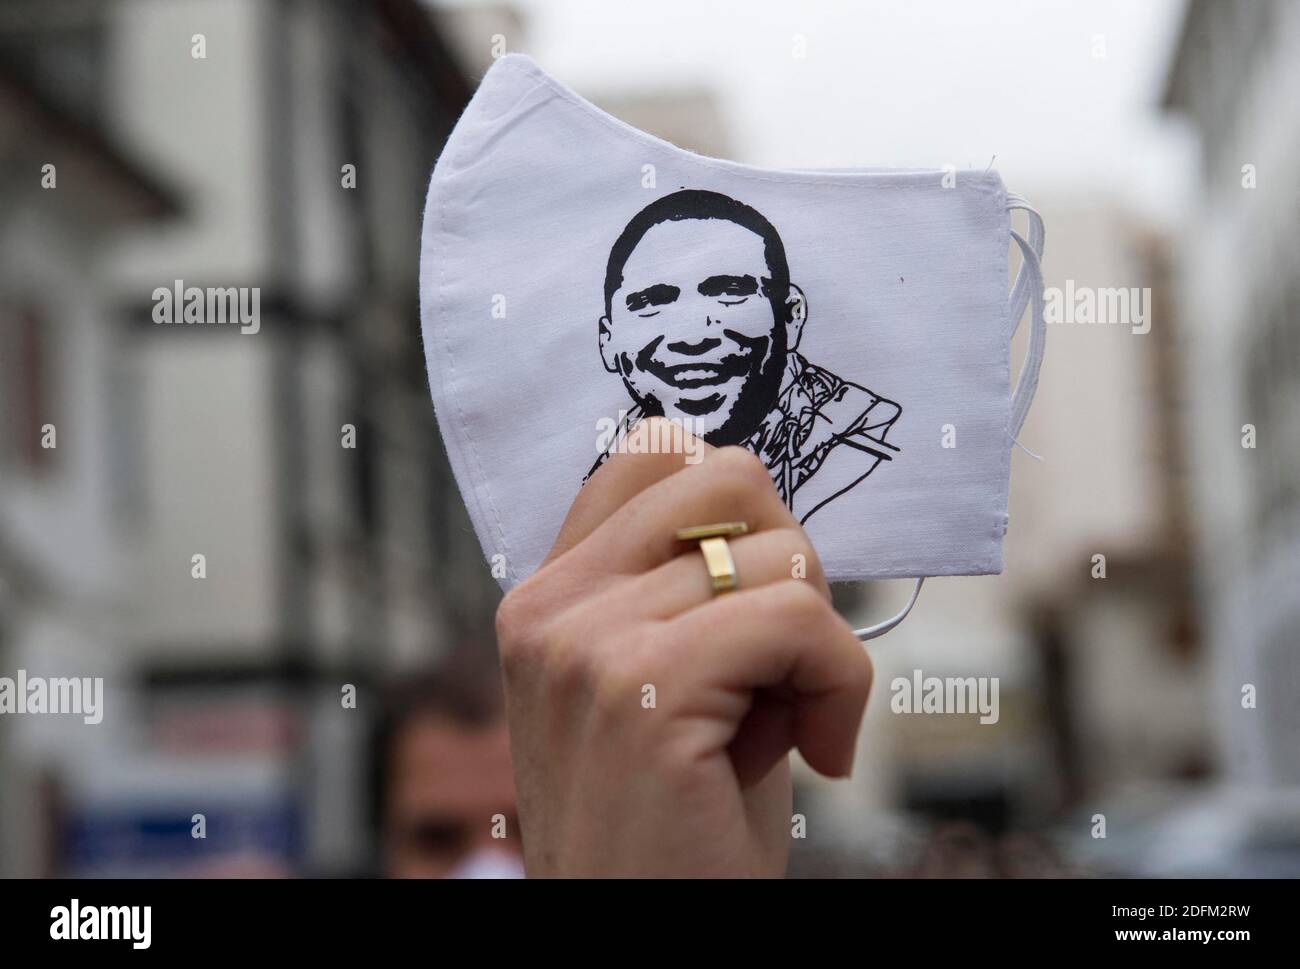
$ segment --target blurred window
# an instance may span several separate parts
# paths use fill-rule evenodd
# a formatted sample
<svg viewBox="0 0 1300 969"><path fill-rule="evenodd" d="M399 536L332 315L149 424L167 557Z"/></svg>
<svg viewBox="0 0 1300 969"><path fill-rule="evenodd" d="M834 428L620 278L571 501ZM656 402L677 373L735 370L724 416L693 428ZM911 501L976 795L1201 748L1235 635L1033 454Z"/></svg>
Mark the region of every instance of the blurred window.
<svg viewBox="0 0 1300 969"><path fill-rule="evenodd" d="M23 0L8 6L8 17L0 19L0 58L7 68L56 100L62 108L86 123L98 123L105 106L105 31L99 19L105 12L98 3L65 4L55 17L47 0Z"/></svg>
<svg viewBox="0 0 1300 969"><path fill-rule="evenodd" d="M56 449L42 447L43 425L55 423L51 407L46 340L41 316L31 306L2 306L0 310L0 400L4 401L0 413L0 443L6 463L28 471L39 471L51 465Z"/></svg>

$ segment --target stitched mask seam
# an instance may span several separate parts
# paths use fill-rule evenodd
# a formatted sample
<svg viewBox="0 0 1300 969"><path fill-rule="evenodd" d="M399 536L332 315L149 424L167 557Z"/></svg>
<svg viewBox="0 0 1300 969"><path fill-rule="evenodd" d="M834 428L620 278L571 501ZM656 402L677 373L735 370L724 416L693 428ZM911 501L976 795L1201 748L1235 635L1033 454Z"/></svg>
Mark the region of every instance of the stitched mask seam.
<svg viewBox="0 0 1300 969"><path fill-rule="evenodd" d="M946 173L942 168L880 172L861 172L827 173L822 177L802 177L792 172L772 171L766 174L751 170L752 166L711 158L691 152L620 120L581 99L535 65L525 66L516 61L504 65L525 74L550 88L562 101L585 117L591 118L625 137L630 137L663 154L701 165L724 174L756 181L811 185L857 189L874 182L916 180L919 185L924 177L941 177ZM982 176L983 172L972 168L966 174Z"/></svg>
<svg viewBox="0 0 1300 969"><path fill-rule="evenodd" d="M467 421L458 395L453 394L455 408L462 430L461 435L465 441L480 484L475 488L483 494L497 538L497 546L505 559L507 575L515 584L519 581L508 546L503 525L492 495L473 435L469 433ZM447 355L449 375L454 374L456 365L445 320L445 286L442 259L437 268L438 283L436 290L436 317L440 323L442 341ZM444 234L447 193L441 190L438 205L438 235ZM451 392L444 388L445 393Z"/></svg>

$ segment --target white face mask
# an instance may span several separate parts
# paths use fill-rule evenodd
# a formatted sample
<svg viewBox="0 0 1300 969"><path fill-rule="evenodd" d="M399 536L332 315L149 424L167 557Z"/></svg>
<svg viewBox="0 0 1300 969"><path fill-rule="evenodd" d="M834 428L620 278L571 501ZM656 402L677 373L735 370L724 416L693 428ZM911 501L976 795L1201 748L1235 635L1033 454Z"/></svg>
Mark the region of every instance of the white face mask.
<svg viewBox="0 0 1300 969"><path fill-rule="evenodd" d="M494 574L507 589L538 567L582 483L641 416L662 413L715 444L744 444L765 461L777 490L810 535L831 580L998 573L1002 568L1011 450L1032 398L1043 348L1041 220L989 170L766 170L698 156L630 127L578 97L520 54L497 60L457 124L432 174L425 214L420 268L423 334L433 402L457 481ZM1010 341L1031 295L1034 309L1029 355L1014 395L1010 394ZM1025 260L1009 298L1008 252L1014 239ZM1010 229L1013 208L1031 211L1028 241Z"/></svg>

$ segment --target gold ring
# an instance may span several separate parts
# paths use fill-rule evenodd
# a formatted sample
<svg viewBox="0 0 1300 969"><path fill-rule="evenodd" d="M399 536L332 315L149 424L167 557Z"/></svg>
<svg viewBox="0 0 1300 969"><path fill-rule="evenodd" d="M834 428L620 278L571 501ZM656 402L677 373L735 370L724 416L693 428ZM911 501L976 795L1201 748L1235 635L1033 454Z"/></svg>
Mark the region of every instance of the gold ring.
<svg viewBox="0 0 1300 969"><path fill-rule="evenodd" d="M697 541L711 579L713 594L717 595L736 589L737 579L734 562L726 538L747 534L749 528L745 522L727 522L679 529L675 534L677 541Z"/></svg>

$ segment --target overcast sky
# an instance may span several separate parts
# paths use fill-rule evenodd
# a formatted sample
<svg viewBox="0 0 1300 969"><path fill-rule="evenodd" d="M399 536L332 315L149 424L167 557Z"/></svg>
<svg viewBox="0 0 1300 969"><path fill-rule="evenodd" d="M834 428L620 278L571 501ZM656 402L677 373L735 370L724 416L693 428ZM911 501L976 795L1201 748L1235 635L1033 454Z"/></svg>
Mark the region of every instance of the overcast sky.
<svg viewBox="0 0 1300 969"><path fill-rule="evenodd" d="M1190 184L1192 154L1185 126L1161 114L1158 105L1184 0L838 0L653 0L517 0L526 36L508 41L580 93L594 94L702 85L716 93L736 161L768 166L985 167L993 156L1008 185L1025 194L1108 193L1157 217L1177 217ZM793 57L797 34L804 39L805 57Z"/></svg>

